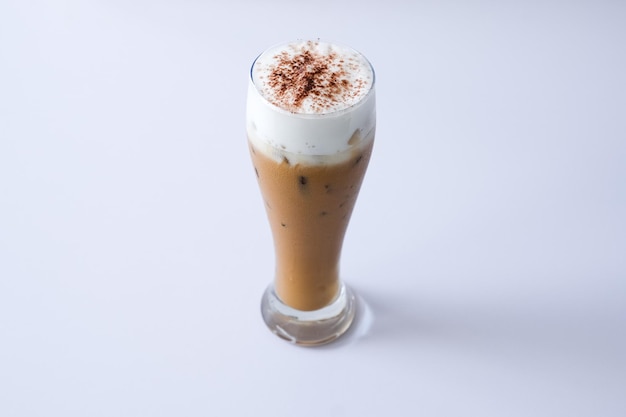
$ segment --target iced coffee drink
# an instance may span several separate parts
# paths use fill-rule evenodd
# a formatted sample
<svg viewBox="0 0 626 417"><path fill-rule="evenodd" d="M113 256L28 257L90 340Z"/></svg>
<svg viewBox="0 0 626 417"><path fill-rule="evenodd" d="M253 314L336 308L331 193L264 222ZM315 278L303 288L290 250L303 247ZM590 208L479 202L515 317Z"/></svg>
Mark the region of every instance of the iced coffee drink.
<svg viewBox="0 0 626 417"><path fill-rule="evenodd" d="M375 129L374 71L368 61L359 53L349 48L319 41L299 41L271 48L256 59L251 70L247 106L247 131L250 153L272 232L276 257L274 280L264 295L262 305L263 316L270 329L283 338L302 345L315 345L331 341L347 330L354 316L354 296L340 279L340 257L345 234L372 151Z"/></svg>

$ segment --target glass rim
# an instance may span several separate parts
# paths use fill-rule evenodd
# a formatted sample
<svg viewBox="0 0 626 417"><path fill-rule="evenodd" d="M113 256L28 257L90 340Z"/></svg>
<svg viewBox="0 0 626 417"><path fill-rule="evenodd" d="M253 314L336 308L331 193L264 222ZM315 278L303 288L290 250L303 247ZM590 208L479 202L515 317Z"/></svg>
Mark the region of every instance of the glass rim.
<svg viewBox="0 0 626 417"><path fill-rule="evenodd" d="M371 62L364 54L357 50L344 44L337 42L323 40L319 38L315 39L302 39L277 43L267 48L255 57L249 71L249 81L258 97L267 105L275 111L295 117L317 119L317 118L334 117L353 111L367 101L374 94L376 82L376 72ZM359 101L347 107L323 113L303 113L291 111L277 105L268 100L259 90L254 80L253 71L259 58L268 52L279 47L299 42L305 42L312 41L319 42L340 47L356 53L367 65L372 75L372 81L367 91Z"/></svg>

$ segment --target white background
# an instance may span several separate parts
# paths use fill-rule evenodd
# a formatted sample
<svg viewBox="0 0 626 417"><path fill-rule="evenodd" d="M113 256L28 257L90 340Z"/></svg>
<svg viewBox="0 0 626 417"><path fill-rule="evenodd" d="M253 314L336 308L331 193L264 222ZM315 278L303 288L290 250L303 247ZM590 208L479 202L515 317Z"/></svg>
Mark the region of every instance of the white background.
<svg viewBox="0 0 626 417"><path fill-rule="evenodd" d="M0 6L0 416L551 416L624 416L626 405L626 3L618 1L434 1L430 2L240 1L216 2L202 1L1 1ZM249 66L258 53L279 41L319 37L350 45L366 54L377 70L378 126L375 150L345 242L341 273L360 295L359 322L342 341L316 350L292 346L269 333L260 318L259 299L274 270L271 237L245 142L245 97Z"/></svg>

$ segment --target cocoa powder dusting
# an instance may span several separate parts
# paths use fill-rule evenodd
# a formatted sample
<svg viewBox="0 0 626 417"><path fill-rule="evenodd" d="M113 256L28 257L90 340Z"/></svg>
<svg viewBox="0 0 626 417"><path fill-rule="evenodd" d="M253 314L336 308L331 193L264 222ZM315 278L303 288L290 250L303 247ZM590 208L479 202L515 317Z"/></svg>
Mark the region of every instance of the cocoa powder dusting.
<svg viewBox="0 0 626 417"><path fill-rule="evenodd" d="M315 51L310 44L307 44L294 53L282 52L274 57L274 63L270 66L266 82L273 94L270 100L273 104L290 111L297 112L302 108L303 103L306 99L315 113L322 113L360 94L366 83L360 78L351 83L348 71L351 65L347 64L332 51L325 54Z"/></svg>

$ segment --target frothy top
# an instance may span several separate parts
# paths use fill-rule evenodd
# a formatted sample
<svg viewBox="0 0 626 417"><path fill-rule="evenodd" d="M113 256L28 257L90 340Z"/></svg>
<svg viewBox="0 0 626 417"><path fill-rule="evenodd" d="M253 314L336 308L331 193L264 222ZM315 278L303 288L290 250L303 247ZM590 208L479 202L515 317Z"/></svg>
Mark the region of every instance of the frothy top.
<svg viewBox="0 0 626 417"><path fill-rule="evenodd" d="M318 41L298 41L274 47L260 55L254 63L251 70L247 104L247 131L249 139L260 147L268 150L268 154L278 160L282 159L281 154L301 155L306 161L311 157L337 155L373 139L375 127L374 71L368 61L359 53L349 48Z"/></svg>
<svg viewBox="0 0 626 417"><path fill-rule="evenodd" d="M260 94L273 105L290 112L305 114L325 114L345 109L359 102L368 92L373 84L373 72L370 65L361 54L351 49L319 41L302 41L271 48L256 59L252 72L252 79Z"/></svg>

